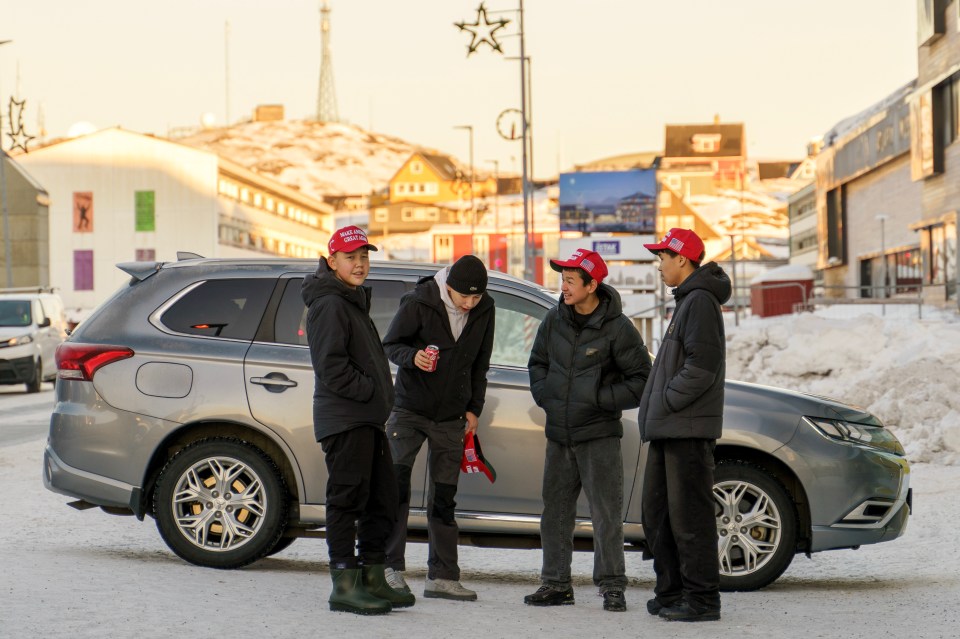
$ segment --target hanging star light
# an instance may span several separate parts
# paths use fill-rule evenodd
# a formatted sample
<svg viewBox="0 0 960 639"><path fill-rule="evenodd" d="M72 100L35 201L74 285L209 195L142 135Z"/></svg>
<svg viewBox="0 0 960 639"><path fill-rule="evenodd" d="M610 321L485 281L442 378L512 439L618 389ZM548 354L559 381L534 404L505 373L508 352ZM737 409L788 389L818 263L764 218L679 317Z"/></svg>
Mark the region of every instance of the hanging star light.
<svg viewBox="0 0 960 639"><path fill-rule="evenodd" d="M27 144L36 137L26 133L23 122L23 116L26 100L17 101L11 96L9 101L8 114L8 120L11 130L6 135L11 139L11 150L19 148L24 152L28 152ZM14 118L14 110L15 106L17 110L16 118Z"/></svg>
<svg viewBox="0 0 960 639"><path fill-rule="evenodd" d="M485 5L482 1L477 10L476 22L472 23L459 22L453 24L463 31L470 32L472 39L468 47L467 57L476 52L481 45L486 44L499 53L504 53L496 36L496 32L504 28L511 21L503 18L496 20L490 21Z"/></svg>

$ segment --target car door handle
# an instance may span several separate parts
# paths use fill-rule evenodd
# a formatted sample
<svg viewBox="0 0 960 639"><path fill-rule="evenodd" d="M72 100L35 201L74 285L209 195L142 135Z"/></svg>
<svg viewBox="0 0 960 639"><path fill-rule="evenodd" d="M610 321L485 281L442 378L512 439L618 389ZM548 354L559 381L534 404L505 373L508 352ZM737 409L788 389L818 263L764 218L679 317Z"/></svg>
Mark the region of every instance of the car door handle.
<svg viewBox="0 0 960 639"><path fill-rule="evenodd" d="M269 392L282 392L288 388L298 386L297 382L289 379L281 373L271 373L263 377L254 377L250 378L250 383L264 386Z"/></svg>

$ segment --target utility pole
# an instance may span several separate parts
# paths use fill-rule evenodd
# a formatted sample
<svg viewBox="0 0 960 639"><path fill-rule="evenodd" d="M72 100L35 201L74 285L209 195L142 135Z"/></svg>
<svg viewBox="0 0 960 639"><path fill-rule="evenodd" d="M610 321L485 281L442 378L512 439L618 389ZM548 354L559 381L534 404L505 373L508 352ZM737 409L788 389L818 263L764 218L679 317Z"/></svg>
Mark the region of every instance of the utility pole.
<svg viewBox="0 0 960 639"><path fill-rule="evenodd" d="M7 190L5 168L8 156L3 149L3 126L2 107L0 107L0 207L2 207L2 213L5 255L6 287L13 288L12 263L11 251L12 251L9 222L9 215L7 203ZM13 42L12 40L0 41L0 46Z"/></svg>
<svg viewBox="0 0 960 639"><path fill-rule="evenodd" d="M474 179L474 130L472 125L457 125L453 127L456 129L468 130L469 134L469 141L470 191L470 198L471 202L470 207L471 247L473 247L473 237L475 226L476 211L475 204Z"/></svg>
<svg viewBox="0 0 960 639"><path fill-rule="evenodd" d="M534 278L530 229L530 214L528 197L530 190L528 170L528 143L529 137L528 124L525 41L524 26L524 5L523 0L519 0L519 21L521 102L522 162L522 178L524 237L524 279L532 282Z"/></svg>
<svg viewBox="0 0 960 639"><path fill-rule="evenodd" d="M495 233L499 234L500 230L499 221L499 161L495 159L491 160L486 161L494 165L495 181L495 201L494 205L495 211Z"/></svg>

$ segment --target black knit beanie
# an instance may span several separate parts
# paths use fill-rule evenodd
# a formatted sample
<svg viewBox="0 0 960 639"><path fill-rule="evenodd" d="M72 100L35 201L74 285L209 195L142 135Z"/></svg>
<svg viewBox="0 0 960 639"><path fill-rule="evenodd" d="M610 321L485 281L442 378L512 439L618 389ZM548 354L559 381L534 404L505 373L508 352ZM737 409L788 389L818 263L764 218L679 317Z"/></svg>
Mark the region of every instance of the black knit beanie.
<svg viewBox="0 0 960 639"><path fill-rule="evenodd" d="M474 295L484 293L487 286L488 277L486 268L480 259L473 255L465 255L458 259L450 268L445 283L462 295Z"/></svg>

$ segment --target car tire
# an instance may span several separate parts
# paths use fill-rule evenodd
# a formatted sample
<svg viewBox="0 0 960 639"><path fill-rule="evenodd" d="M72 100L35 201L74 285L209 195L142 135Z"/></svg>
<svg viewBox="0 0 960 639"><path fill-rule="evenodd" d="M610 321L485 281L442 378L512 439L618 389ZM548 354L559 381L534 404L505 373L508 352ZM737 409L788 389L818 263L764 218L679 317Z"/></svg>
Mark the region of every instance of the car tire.
<svg viewBox="0 0 960 639"><path fill-rule="evenodd" d="M273 547L267 554L268 556L272 556L277 554L288 548L291 545L297 540L297 537L291 536L282 536Z"/></svg>
<svg viewBox="0 0 960 639"><path fill-rule="evenodd" d="M724 591L751 591L765 587L780 577L790 564L796 553L797 522L796 507L788 492L777 478L759 466L740 460L721 460L715 469L714 492L717 503L718 548L720 565L720 588Z"/></svg>
<svg viewBox="0 0 960 639"><path fill-rule="evenodd" d="M250 564L268 555L282 539L288 520L289 495L281 474L275 463L259 449L248 443L229 438L210 438L193 443L180 451L168 461L158 476L154 491L153 508L159 532L170 549L184 560L197 565L221 569L232 569Z"/></svg>
<svg viewBox="0 0 960 639"><path fill-rule="evenodd" d="M36 393L40 392L42 380L42 363L39 357L35 363L32 379L31 379L26 382L26 393Z"/></svg>

